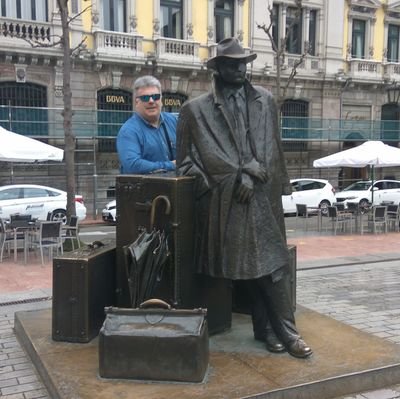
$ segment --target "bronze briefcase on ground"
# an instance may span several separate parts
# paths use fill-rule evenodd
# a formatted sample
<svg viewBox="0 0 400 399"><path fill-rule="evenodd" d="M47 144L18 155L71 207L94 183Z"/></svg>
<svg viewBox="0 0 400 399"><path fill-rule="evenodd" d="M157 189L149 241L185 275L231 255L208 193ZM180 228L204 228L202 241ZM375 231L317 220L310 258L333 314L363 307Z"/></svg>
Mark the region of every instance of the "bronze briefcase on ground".
<svg viewBox="0 0 400 399"><path fill-rule="evenodd" d="M208 367L209 353L209 346L206 313L205 309L183 310L170 309L167 303L157 300L149 300L140 306L161 306L165 308L138 308L134 309L116 308L106 308L106 318L99 334L99 373L101 377L112 378L154 380L186 382L202 382Z"/></svg>
<svg viewBox="0 0 400 399"><path fill-rule="evenodd" d="M94 248L89 247L78 249L53 259L53 296L52 319L52 338L57 341L78 342L84 343L88 342L98 334L105 318L104 307L114 305L115 291L115 277L116 247L115 242L109 242Z"/></svg>

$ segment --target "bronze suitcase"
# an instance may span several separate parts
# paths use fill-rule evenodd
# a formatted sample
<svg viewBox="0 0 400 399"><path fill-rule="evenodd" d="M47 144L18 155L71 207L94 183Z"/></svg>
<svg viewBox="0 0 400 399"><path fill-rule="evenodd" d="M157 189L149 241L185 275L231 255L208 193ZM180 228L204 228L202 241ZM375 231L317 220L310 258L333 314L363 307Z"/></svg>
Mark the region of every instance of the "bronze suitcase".
<svg viewBox="0 0 400 399"><path fill-rule="evenodd" d="M85 343L97 336L105 318L104 307L114 305L115 291L115 277L116 247L115 242L109 242L104 245L93 248L88 247L69 252L53 259L53 296L52 319L52 338L57 341L77 342Z"/></svg>
<svg viewBox="0 0 400 399"><path fill-rule="evenodd" d="M117 291L116 304L120 307L130 307L129 298L129 291L125 267L124 247L132 244L143 230L149 231L150 227L152 201L159 196L166 196L169 200L171 207L170 213L166 215L164 202L160 201L157 211L156 229L167 230L170 238L170 247L172 254L172 261L169 267L163 273L163 278L154 296L167 302L177 308L191 309L200 307L207 308L208 329L210 334L223 331L231 327L231 316L232 304L231 281L222 279L214 279L194 273L193 257L194 235L193 223L194 219L194 187L195 179L191 177L179 177L169 173L148 175L118 175L116 182L117 219L116 237L117 241Z"/></svg>
<svg viewBox="0 0 400 399"><path fill-rule="evenodd" d="M108 378L132 379L189 382L202 382L208 367L209 355L209 346L206 311L202 309L188 310L180 310L164 308L138 308L134 309L106 308L106 318L99 334L99 373L101 377Z"/></svg>

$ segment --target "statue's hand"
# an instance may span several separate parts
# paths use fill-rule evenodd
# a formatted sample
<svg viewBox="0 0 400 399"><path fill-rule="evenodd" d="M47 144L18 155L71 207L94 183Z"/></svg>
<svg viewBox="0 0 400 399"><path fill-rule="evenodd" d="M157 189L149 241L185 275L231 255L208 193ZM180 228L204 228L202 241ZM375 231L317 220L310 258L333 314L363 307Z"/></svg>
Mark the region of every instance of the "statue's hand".
<svg viewBox="0 0 400 399"><path fill-rule="evenodd" d="M239 203L248 203L252 197L254 193L254 184L251 178L248 174L242 172L241 181L238 185L236 191L236 198Z"/></svg>
<svg viewBox="0 0 400 399"><path fill-rule="evenodd" d="M263 183L266 183L268 180L268 173L266 169L257 161L253 158L250 162L244 165L243 170L243 171L259 180Z"/></svg>

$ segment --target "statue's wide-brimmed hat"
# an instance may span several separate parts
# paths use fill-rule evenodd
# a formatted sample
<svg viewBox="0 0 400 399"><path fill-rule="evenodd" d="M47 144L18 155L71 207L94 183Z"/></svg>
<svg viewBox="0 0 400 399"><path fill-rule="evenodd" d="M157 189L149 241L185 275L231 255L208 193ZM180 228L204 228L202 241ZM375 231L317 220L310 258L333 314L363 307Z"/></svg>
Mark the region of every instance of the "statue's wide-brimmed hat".
<svg viewBox="0 0 400 399"><path fill-rule="evenodd" d="M241 59L245 60L246 63L252 62L258 55L255 53L246 54L243 48L240 44L236 38L226 38L219 42L217 46L217 56L210 58L207 62L207 69L216 69L216 64L218 60L222 58Z"/></svg>

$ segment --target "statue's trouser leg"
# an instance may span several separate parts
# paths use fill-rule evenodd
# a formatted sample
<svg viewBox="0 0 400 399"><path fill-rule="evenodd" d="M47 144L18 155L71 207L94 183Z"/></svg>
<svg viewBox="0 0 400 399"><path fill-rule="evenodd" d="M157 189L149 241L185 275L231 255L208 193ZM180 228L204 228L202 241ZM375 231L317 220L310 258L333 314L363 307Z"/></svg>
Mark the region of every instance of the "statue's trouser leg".
<svg viewBox="0 0 400 399"><path fill-rule="evenodd" d="M251 303L251 312L253 329L254 335L256 339L261 339L265 338L266 331L272 328L270 324L266 306L261 292L260 288L254 280L244 280L246 292L250 299Z"/></svg>
<svg viewBox="0 0 400 399"><path fill-rule="evenodd" d="M253 285L253 290L256 296L254 300L256 317L253 316L253 324L255 319L257 323L262 323L262 317L264 317L266 328L268 325L268 318L276 335L285 345L296 340L300 337L295 324L295 320L288 290L288 285L286 280L290 277L285 273L279 281L273 282L270 276L265 276L258 279L249 281L251 287ZM264 316L262 310L264 306Z"/></svg>

